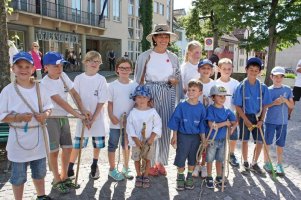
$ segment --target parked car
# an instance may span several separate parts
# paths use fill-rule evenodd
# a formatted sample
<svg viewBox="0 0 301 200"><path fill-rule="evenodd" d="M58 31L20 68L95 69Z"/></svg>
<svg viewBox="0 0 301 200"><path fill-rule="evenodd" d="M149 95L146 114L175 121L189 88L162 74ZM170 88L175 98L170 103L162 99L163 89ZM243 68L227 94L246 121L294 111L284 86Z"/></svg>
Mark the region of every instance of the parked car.
<svg viewBox="0 0 301 200"><path fill-rule="evenodd" d="M293 68L289 67L287 68L285 68L285 73L287 73L296 74L295 70Z"/></svg>

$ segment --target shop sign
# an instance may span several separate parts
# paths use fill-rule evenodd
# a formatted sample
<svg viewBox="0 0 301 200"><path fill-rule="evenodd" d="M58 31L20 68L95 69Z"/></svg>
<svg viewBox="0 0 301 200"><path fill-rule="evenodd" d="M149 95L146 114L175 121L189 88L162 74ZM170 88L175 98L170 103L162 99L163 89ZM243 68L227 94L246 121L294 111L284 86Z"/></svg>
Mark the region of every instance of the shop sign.
<svg viewBox="0 0 301 200"><path fill-rule="evenodd" d="M48 41L50 40L60 42L70 43L74 43L78 44L79 42L79 36L75 34L69 33L57 32L42 30L38 30L36 34L36 38L39 40Z"/></svg>

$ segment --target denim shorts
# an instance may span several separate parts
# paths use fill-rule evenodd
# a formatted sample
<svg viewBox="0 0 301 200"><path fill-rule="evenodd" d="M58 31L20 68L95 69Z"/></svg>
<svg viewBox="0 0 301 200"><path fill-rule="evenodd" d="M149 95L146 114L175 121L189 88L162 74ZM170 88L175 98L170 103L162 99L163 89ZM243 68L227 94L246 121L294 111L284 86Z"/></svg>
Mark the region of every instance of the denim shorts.
<svg viewBox="0 0 301 200"><path fill-rule="evenodd" d="M238 140L238 130L237 129L239 128L236 127L233 133L233 134L230 135L230 140L234 141Z"/></svg>
<svg viewBox="0 0 301 200"><path fill-rule="evenodd" d="M174 163L174 165L180 168L185 167L185 163L187 159L188 161L188 165L190 166L194 166L196 163L196 156L198 148L200 144L200 135L198 134L183 134L179 132L178 131L177 138L177 144L176 155Z"/></svg>
<svg viewBox="0 0 301 200"><path fill-rule="evenodd" d="M18 162L10 162L12 163L11 167L12 167L10 180L9 180L12 185L18 186L24 184L27 180L27 166L30 165L31 171L31 175L32 179L37 179L35 180L43 179L46 175L46 158L42 158L42 159L35 160L33 161L20 163Z"/></svg>
<svg viewBox="0 0 301 200"><path fill-rule="evenodd" d="M93 148L97 148L100 149L105 147L105 137L92 137L92 142ZM75 137L74 140L73 148L75 149L79 149L80 147L80 137ZM84 142L83 140L82 148L88 147L87 146L88 142L89 138L90 137L84 137Z"/></svg>
<svg viewBox="0 0 301 200"><path fill-rule="evenodd" d="M115 152L118 147L119 143L120 135L120 129L110 129L108 144L108 151L111 152ZM124 129L122 129L122 134L121 143L123 150L124 148Z"/></svg>
<svg viewBox="0 0 301 200"><path fill-rule="evenodd" d="M207 150L206 158L206 162L212 163L215 160L221 162L225 161L224 160L225 146L225 140L223 139L221 140L216 140L212 142L212 143L208 145Z"/></svg>
<svg viewBox="0 0 301 200"><path fill-rule="evenodd" d="M246 127L242 118L240 118L239 123L240 135L239 137L241 141L244 134L244 138L243 141L248 141L250 138L250 132L247 127L247 125ZM260 132L258 128L254 128L252 131L252 136L255 144L256 143L257 139L259 143L262 143L262 138ZM253 125L257 124L256 114L246 114L246 116ZM264 135L264 131L262 128L263 133ZM244 129L244 133L243 131Z"/></svg>
<svg viewBox="0 0 301 200"><path fill-rule="evenodd" d="M267 145L271 145L273 142L275 134L276 132L276 145L280 147L284 147L285 146L287 131L287 125L278 125L267 123L265 123L265 138Z"/></svg>

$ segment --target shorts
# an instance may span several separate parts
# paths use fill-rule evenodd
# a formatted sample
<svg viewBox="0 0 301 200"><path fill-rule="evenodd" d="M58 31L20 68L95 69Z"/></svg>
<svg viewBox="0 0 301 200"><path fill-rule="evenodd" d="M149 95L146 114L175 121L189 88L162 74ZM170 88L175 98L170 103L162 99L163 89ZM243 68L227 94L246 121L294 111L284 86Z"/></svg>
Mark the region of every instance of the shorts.
<svg viewBox="0 0 301 200"><path fill-rule="evenodd" d="M237 141L238 139L238 130L237 129L239 128L236 127L233 133L233 134L230 135L230 140L233 141Z"/></svg>
<svg viewBox="0 0 301 200"><path fill-rule="evenodd" d="M136 147L132 147L132 152L131 159L135 161L140 161L140 154L141 150L140 148L135 146ZM147 160L152 160L154 157L155 153L154 142L150 147L149 151L147 155Z"/></svg>
<svg viewBox="0 0 301 200"><path fill-rule="evenodd" d="M301 87L295 86L293 88L293 100L295 101L299 101L301 96Z"/></svg>
<svg viewBox="0 0 301 200"><path fill-rule="evenodd" d="M92 142L93 148L98 149L104 148L105 146L105 137L92 137ZM80 149L80 137L75 137L74 140L73 148L76 149ZM88 147L87 146L88 142L89 138L90 137L84 137L84 142L83 140L82 148Z"/></svg>
<svg viewBox="0 0 301 200"><path fill-rule="evenodd" d="M187 159L188 161L188 165L190 166L194 166L196 163L196 155L200 144L200 140L201 138L199 134L185 134L178 132L177 137L177 145L176 154L175 158L174 165L180 168L181 168L185 167L185 163Z"/></svg>
<svg viewBox="0 0 301 200"><path fill-rule="evenodd" d="M10 180L9 180L12 185L17 186L24 184L27 180L27 166L30 165L31 171L31 175L32 179L37 179L35 180L43 179L46 175L46 158L42 158L42 159L35 160L27 162L11 162L11 175Z"/></svg>
<svg viewBox="0 0 301 200"><path fill-rule="evenodd" d="M50 150L51 152L55 152L59 150L59 147L64 148L72 148L72 142L71 133L70 129L69 120L65 118L61 118L59 119L47 119L47 128L49 136L49 140Z"/></svg>
<svg viewBox="0 0 301 200"><path fill-rule="evenodd" d="M280 147L284 147L285 146L287 131L287 125L278 125L267 123L265 123L265 138L267 145L271 145L273 142L275 134L276 132L276 145Z"/></svg>
<svg viewBox="0 0 301 200"><path fill-rule="evenodd" d="M108 151L111 152L115 152L118 147L119 142L120 138L120 129L110 129L108 144ZM125 149L124 146L124 129L122 129L122 133L121 144L123 149Z"/></svg>
<svg viewBox="0 0 301 200"><path fill-rule="evenodd" d="M219 162L223 162L224 161L225 145L225 140L223 139L219 140L215 140L210 144L208 146L206 152L207 152L206 157L206 162L211 163L215 160Z"/></svg>
<svg viewBox="0 0 301 200"><path fill-rule="evenodd" d="M240 132L239 139L242 140L243 133L244 135L243 141L248 141L250 138L250 132L247 127L248 126L245 126L242 118L240 118L239 122L239 126ZM252 131L252 135L254 142L255 145L256 143L256 141L259 141L257 142L262 143L262 138L260 132L258 128L254 128ZM257 124L256 115L254 114L246 114L247 117L253 125ZM262 131L264 131L263 128ZM243 131L244 129L244 133ZM264 135L264 132L263 133Z"/></svg>

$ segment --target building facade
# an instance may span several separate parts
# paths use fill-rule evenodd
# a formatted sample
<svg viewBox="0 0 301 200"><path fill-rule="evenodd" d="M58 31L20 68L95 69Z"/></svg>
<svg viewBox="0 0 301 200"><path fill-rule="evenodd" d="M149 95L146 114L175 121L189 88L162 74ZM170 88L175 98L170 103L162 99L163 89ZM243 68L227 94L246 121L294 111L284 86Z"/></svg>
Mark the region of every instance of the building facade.
<svg viewBox="0 0 301 200"><path fill-rule="evenodd" d="M103 69L108 69L107 55L110 50L114 50L116 57L123 56L126 51L134 62L141 51L141 47L140 43L143 30L139 21L139 0L108 0L108 3L104 10L102 19L100 16L102 12L105 0L42 0L12 0L10 5L14 10L13 14L8 16L8 25L9 39L14 41L19 50L28 51L30 50L32 42L38 41L40 45L40 50L44 53L48 51L58 51L67 57L68 52L73 52L79 64L88 50L95 50L101 53L104 62ZM170 24L172 15L171 15L173 0L154 0L154 17L153 24L166 23Z"/></svg>

